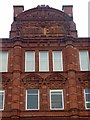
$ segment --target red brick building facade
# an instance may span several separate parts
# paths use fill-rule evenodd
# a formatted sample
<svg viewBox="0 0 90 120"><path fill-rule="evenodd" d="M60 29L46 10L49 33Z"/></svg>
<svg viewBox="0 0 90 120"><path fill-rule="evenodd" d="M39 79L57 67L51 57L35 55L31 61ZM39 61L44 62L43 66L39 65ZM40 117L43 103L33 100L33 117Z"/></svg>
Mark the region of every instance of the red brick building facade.
<svg viewBox="0 0 90 120"><path fill-rule="evenodd" d="M11 25L10 37L8 38L0 39L0 54L2 57L1 62L2 60L2 66L0 69L0 74L2 79L0 79L0 101L1 99L0 108L0 117L3 120L9 120L13 119L22 120L61 120L65 119L66 120L72 118L90 120L90 38L78 38L76 27L76 25L73 20L73 11L72 13L73 6L69 5L70 6L63 6L62 11L52 8L48 6L41 5L29 10L25 11L23 6L14 6L14 19Z"/></svg>

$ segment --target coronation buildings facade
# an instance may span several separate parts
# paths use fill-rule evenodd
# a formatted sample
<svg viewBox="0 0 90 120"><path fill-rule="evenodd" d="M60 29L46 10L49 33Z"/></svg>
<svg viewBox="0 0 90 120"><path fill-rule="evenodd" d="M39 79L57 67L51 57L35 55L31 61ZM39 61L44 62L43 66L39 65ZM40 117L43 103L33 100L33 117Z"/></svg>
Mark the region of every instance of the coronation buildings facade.
<svg viewBox="0 0 90 120"><path fill-rule="evenodd" d="M68 119L73 118L90 120L90 38L78 38L76 27L76 25L73 20L73 5L63 6L62 11L50 7L48 6L42 5L29 10L25 11L23 6L14 6L14 13L13 22L11 25L10 38L4 38L0 39L0 76L1 74L0 83L0 117L3 120L9 120L13 119L22 120L61 120L65 118ZM82 24L82 29L84 29L83 26Z"/></svg>

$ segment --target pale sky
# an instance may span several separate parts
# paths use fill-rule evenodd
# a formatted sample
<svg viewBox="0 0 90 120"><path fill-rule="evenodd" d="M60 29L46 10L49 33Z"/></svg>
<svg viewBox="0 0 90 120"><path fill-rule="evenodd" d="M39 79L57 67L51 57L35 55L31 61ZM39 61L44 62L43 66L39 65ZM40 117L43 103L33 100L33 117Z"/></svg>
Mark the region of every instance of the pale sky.
<svg viewBox="0 0 90 120"><path fill-rule="evenodd" d="M49 5L49 6L54 8L57 9L62 10L62 6L65 5L73 5L73 15L74 21L76 24L76 28L78 32L78 37L88 37L88 3L90 0L0 0L0 38L9 38L9 32L11 28L11 24L13 21L13 5L24 5L24 11L32 8L37 7L37 5Z"/></svg>

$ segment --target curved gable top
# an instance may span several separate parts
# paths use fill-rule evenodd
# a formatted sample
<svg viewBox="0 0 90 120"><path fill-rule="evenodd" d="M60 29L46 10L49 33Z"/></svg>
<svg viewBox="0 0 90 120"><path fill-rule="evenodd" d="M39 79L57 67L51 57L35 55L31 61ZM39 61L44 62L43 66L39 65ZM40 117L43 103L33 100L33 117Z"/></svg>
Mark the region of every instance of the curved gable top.
<svg viewBox="0 0 90 120"><path fill-rule="evenodd" d="M47 37L52 36L52 37L55 36L65 36L70 35L76 37L77 35L75 22L74 24L72 16L68 16L70 15L65 12L65 11L63 12L59 10L52 8L51 7L42 5L43 6L38 6L35 8L30 9L23 12L23 6L16 6L14 9L14 21L11 26L10 37L20 36L24 37L41 36L49 36Z"/></svg>
<svg viewBox="0 0 90 120"><path fill-rule="evenodd" d="M30 9L26 11L23 12L16 17L16 21L26 21L30 20L33 21L31 20L36 21L38 20L41 21L39 20L44 21L42 20L47 21L66 21L70 20L68 21L72 20L72 18L63 12L59 10L52 8L48 6L37 6L36 8Z"/></svg>

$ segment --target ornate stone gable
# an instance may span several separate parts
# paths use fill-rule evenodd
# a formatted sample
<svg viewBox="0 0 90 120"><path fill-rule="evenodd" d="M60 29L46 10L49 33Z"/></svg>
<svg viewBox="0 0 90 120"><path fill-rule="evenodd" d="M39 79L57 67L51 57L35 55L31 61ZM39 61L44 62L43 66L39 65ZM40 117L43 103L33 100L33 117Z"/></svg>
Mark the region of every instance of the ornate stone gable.
<svg viewBox="0 0 90 120"><path fill-rule="evenodd" d="M71 17L66 14L63 12L59 10L52 8L51 8L48 6L44 6L42 7L38 6L38 7L25 11L19 14L15 19L12 25L11 36L15 35L16 36L25 36L23 37L29 36L27 37L34 36L66 36L70 34L70 22L72 21Z"/></svg>

